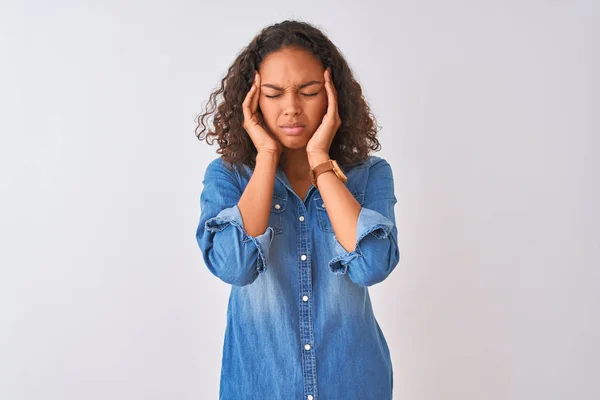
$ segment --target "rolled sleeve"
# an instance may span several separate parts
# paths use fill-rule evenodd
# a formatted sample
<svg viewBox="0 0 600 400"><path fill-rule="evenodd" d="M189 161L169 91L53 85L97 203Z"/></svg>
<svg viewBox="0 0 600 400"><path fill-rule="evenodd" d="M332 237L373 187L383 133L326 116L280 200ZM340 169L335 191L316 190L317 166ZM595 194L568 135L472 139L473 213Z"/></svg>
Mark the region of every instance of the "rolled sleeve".
<svg viewBox="0 0 600 400"><path fill-rule="evenodd" d="M333 239L333 248L334 256L330 259L328 266L331 272L336 275L348 274L351 280L355 283L362 286L370 286L384 280L393 270L400 260L400 253L397 241L397 228L395 222L394 207L397 201L395 195L391 168L385 160L381 159L371 167L369 179L365 193L365 199L358 216L356 228L356 240L354 250L348 252L341 244L334 234Z"/></svg>
<svg viewBox="0 0 600 400"><path fill-rule="evenodd" d="M355 247L353 251L347 252L334 235L337 257L336 255L329 263L330 270L335 274L343 274L347 272L348 264L355 258L363 256L360 246L361 242L365 239L367 235L372 235L377 240L386 239L394 227L394 224L387 218L376 211L362 207L360 211L357 223L357 237Z"/></svg>
<svg viewBox="0 0 600 400"><path fill-rule="evenodd" d="M230 226L234 226L238 230L238 234L241 235L241 243L252 242L256 248L258 255L256 267L257 272L261 273L268 267L269 250L274 234L273 228L268 227L264 233L255 237L248 235L244 228L240 211L237 204L220 212L215 216L205 221L205 229L213 233L220 232Z"/></svg>
<svg viewBox="0 0 600 400"><path fill-rule="evenodd" d="M240 210L237 204L243 192L234 171L227 168L222 159L215 159L207 168L203 182L204 186L200 198L201 215L196 231L196 240L201 250L204 263L211 273L226 283L237 286L242 286L250 284L256 280L259 275L265 272L269 264L269 249L274 236L273 227L267 227L264 233L254 237L249 235L245 230Z"/></svg>

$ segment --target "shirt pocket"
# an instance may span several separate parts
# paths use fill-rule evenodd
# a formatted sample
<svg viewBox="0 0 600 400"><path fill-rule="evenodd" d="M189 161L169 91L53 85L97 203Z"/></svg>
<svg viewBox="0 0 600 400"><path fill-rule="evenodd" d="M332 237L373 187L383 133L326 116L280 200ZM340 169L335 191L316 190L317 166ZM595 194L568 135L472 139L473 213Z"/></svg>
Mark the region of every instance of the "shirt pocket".
<svg viewBox="0 0 600 400"><path fill-rule="evenodd" d="M272 227L275 234L281 234L284 229L284 213L286 206L287 198L285 198L274 195L272 201L271 209L270 213L269 222L269 226Z"/></svg>
<svg viewBox="0 0 600 400"><path fill-rule="evenodd" d="M325 205L321 197L317 192L313 198L317 212L318 224L322 232L334 232L332 225L326 210ZM364 192L354 191L352 194L359 204L362 206L364 201Z"/></svg>

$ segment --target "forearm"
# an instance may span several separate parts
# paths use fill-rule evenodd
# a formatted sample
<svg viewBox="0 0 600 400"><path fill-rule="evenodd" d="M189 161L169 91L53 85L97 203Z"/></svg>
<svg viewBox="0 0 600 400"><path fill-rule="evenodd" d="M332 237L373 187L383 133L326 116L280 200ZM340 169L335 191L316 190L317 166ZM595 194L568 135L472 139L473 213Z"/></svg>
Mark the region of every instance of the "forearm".
<svg viewBox="0 0 600 400"><path fill-rule="evenodd" d="M248 235L253 236L257 236L265 232L268 226L274 186L275 175L278 162L278 158L275 154L263 153L258 153L256 157L256 165L253 173L238 203L244 226Z"/></svg>
<svg viewBox="0 0 600 400"><path fill-rule="evenodd" d="M317 184L328 215L337 239L344 248L349 252L353 250L356 243L356 228L361 206L354 197L343 182L335 175L333 171L328 171L317 176ZM324 153L312 154L308 153L308 157L311 168L329 159L329 155Z"/></svg>

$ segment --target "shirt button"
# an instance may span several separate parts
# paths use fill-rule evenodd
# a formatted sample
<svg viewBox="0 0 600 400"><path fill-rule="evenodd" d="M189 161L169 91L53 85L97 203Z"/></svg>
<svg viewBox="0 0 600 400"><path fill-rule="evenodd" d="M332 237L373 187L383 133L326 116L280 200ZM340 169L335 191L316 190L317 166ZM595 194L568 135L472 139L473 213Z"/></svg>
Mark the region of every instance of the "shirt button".
<svg viewBox="0 0 600 400"><path fill-rule="evenodd" d="M322 203L322 207L325 208L325 203Z"/></svg>
<svg viewBox="0 0 600 400"><path fill-rule="evenodd" d="M301 260L306 260L307 258L307 256L303 254L302 256L301 254Z"/></svg>
<svg viewBox="0 0 600 400"><path fill-rule="evenodd" d="M310 350L311 348L310 344L307 344L304 346L305 350Z"/></svg>
<svg viewBox="0 0 600 400"><path fill-rule="evenodd" d="M280 209L280 205L279 204L275 204L275 208L278 209Z"/></svg>
<svg viewBox="0 0 600 400"><path fill-rule="evenodd" d="M304 216L300 216L299 219L300 221L304 221L305 219L305 217Z"/></svg>
<svg viewBox="0 0 600 400"><path fill-rule="evenodd" d="M307 398L309 400L313 400L313 396L312 395L308 395Z"/></svg>
<svg viewBox="0 0 600 400"><path fill-rule="evenodd" d="M304 302L308 301L308 296L304 295L302 298Z"/></svg>

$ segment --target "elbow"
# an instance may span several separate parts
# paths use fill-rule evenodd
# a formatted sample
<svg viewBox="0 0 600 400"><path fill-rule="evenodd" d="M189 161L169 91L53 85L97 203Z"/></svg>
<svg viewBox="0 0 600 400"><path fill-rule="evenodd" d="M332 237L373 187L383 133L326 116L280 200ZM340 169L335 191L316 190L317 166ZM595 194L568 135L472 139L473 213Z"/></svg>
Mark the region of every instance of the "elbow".
<svg viewBox="0 0 600 400"><path fill-rule="evenodd" d="M204 257L204 261L206 266L211 273L225 283L236 286L245 286L254 282L257 278L259 274L255 267L256 259L253 266L249 266L247 262L242 263L229 258L225 259L217 257L209 252Z"/></svg>
<svg viewBox="0 0 600 400"><path fill-rule="evenodd" d="M250 284L254 282L258 276L258 272L254 271L250 271L246 273L233 272L231 269L225 269L216 273L211 270L215 276L216 276L222 281L228 284L235 286L245 286Z"/></svg>
<svg viewBox="0 0 600 400"><path fill-rule="evenodd" d="M244 286L252 283L267 269L269 246L272 236L272 228L268 228L266 234L256 238L245 235L242 227L236 224L230 223L220 230L204 229L198 228L196 236L197 242L201 250L204 262L210 272L224 282L236 286ZM238 229L231 229L233 225ZM205 226L200 223L200 227Z"/></svg>
<svg viewBox="0 0 600 400"><path fill-rule="evenodd" d="M371 257L366 254L352 261L361 263L354 268L351 261L349 267L350 276L355 283L360 286L369 287L381 282L387 278L395 268L399 262L400 258L400 252L398 247L395 243L391 242L392 244L387 252L383 252L375 253L375 256Z"/></svg>
<svg viewBox="0 0 600 400"><path fill-rule="evenodd" d="M224 282L236 286L244 286L253 283L261 272L265 270L266 259L260 255L258 250L252 242L234 244L230 242L229 243L221 242L221 238L217 238L210 240L199 240L198 242L201 249L203 259L206 266L210 272Z"/></svg>
<svg viewBox="0 0 600 400"><path fill-rule="evenodd" d="M369 287L381 282L386 279L389 274L389 272L379 268L374 268L367 273L359 274L353 274L352 279L357 285L365 287ZM351 272L353 267L350 267Z"/></svg>

